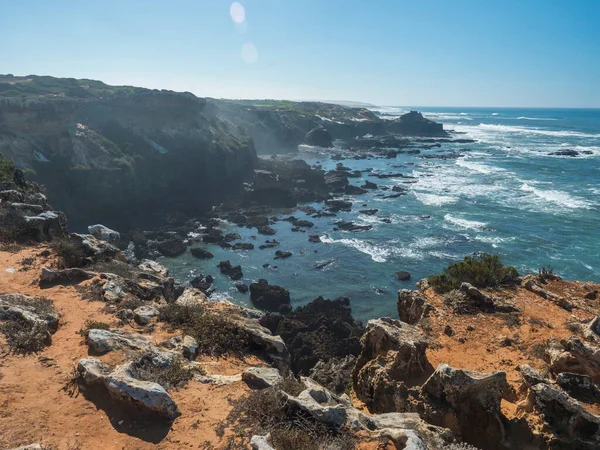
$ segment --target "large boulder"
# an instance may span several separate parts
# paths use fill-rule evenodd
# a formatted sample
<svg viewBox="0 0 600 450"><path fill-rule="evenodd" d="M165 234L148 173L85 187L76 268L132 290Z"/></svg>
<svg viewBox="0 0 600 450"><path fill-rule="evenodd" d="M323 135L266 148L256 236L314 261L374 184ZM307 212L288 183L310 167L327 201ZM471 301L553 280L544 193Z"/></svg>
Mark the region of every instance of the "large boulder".
<svg viewBox="0 0 600 450"><path fill-rule="evenodd" d="M104 241L97 238L90 234L82 234L72 233L70 236L83 252L88 260L88 261L92 262L116 260L124 262L126 259L122 252L116 247Z"/></svg>
<svg viewBox="0 0 600 450"><path fill-rule="evenodd" d="M102 355L109 352L126 348L136 350L141 350L145 351L150 349L152 344L149 338L140 334L116 329L111 330L97 329L89 329L87 336L87 342L90 352L97 355Z"/></svg>
<svg viewBox="0 0 600 450"><path fill-rule="evenodd" d="M568 372L586 375L590 376L594 382L600 383L600 348L591 344L582 342L579 338L572 336L561 341L561 346L553 346L548 351L548 356L550 360L550 371L556 374L563 372Z"/></svg>
<svg viewBox="0 0 600 450"><path fill-rule="evenodd" d="M498 448L505 439L505 428L500 407L501 400L508 385L505 372L481 373L469 370L455 369L446 364L440 364L436 370L422 386L421 391L424 397L429 404L425 411L426 419L436 425L446 427L450 429L465 441L480 448L490 448L490 442L496 443L493 448Z"/></svg>
<svg viewBox="0 0 600 450"><path fill-rule="evenodd" d="M409 388L416 385L433 371L428 361L425 353L428 345L427 339L417 327L387 317L368 321L365 333L360 340L362 350L353 372L353 382L356 396L367 405L371 411L379 413L383 412L404 411L411 410L409 406L411 394Z"/></svg>
<svg viewBox="0 0 600 450"><path fill-rule="evenodd" d="M420 113L416 111L411 111L386 124L386 128L389 133L410 136L447 136L442 124L427 119Z"/></svg>
<svg viewBox="0 0 600 450"><path fill-rule="evenodd" d="M306 134L305 141L306 144L325 148L329 148L333 147L332 139L331 135L327 129L323 127L318 127L311 130Z"/></svg>
<svg viewBox="0 0 600 450"><path fill-rule="evenodd" d="M70 268L59 270L54 270L44 267L41 272L39 281L40 287L45 288L51 287L60 284L76 284L89 279L93 278L95 274L79 268Z"/></svg>
<svg viewBox="0 0 600 450"><path fill-rule="evenodd" d="M240 280L243 276L242 268L241 265L234 266L228 261L221 261L217 266L222 274L226 275L230 278L235 281Z"/></svg>
<svg viewBox="0 0 600 450"><path fill-rule="evenodd" d="M576 401L565 394L545 383L533 385L531 390L536 406L542 414L544 421L552 432L549 436L549 448L567 448L589 450L600 448L600 418L588 412Z"/></svg>
<svg viewBox="0 0 600 450"><path fill-rule="evenodd" d="M135 322L139 325L148 325L151 321L159 316L159 310L155 306L151 305L143 305L133 310L133 318Z"/></svg>
<svg viewBox="0 0 600 450"><path fill-rule="evenodd" d="M120 235L118 232L111 229L101 224L97 224L88 226L88 232L92 235L98 239L105 241L118 248L120 241Z"/></svg>
<svg viewBox="0 0 600 450"><path fill-rule="evenodd" d="M242 380L245 381L248 386L255 389L263 389L275 386L279 384L283 381L283 377L280 374L278 369L265 367L251 367L242 373Z"/></svg>
<svg viewBox="0 0 600 450"><path fill-rule="evenodd" d="M280 286L274 285L270 285L265 279L261 279L256 283L250 283L250 297L253 304L260 309L269 311L288 312L291 308L289 291Z"/></svg>

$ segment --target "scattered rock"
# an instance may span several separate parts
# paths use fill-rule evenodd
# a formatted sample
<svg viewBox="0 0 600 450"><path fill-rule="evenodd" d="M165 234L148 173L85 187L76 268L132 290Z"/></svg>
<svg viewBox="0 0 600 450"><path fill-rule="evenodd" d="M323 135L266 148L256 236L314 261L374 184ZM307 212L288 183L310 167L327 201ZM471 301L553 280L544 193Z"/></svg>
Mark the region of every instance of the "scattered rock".
<svg viewBox="0 0 600 450"><path fill-rule="evenodd" d="M435 308L422 297L419 291L407 290L398 290L398 298L397 307L400 320L409 324L417 324L424 318L428 317Z"/></svg>
<svg viewBox="0 0 600 450"><path fill-rule="evenodd" d="M243 276L242 269L240 265L234 266L233 267L229 261L222 261L217 266L220 270L222 274L229 276L233 280L240 280Z"/></svg>
<svg viewBox="0 0 600 450"><path fill-rule="evenodd" d="M292 252L286 251L281 251L279 250L275 252L275 255L274 259L284 259L288 258L292 256Z"/></svg>
<svg viewBox="0 0 600 450"><path fill-rule="evenodd" d="M411 277L410 273L405 271L400 271L395 273L396 278L401 281L405 281L410 279Z"/></svg>
<svg viewBox="0 0 600 450"><path fill-rule="evenodd" d="M319 235L309 235L308 240L308 242L315 243L320 243L322 242Z"/></svg>
<svg viewBox="0 0 600 450"><path fill-rule="evenodd" d="M163 256L170 257L176 257L181 255L186 252L187 248L182 239L175 238L164 241L157 244L157 249Z"/></svg>
<svg viewBox="0 0 600 450"><path fill-rule="evenodd" d="M109 352L126 348L145 351L150 349L151 345L150 339L140 334L114 329L110 330L96 329L90 329L86 339L90 352L96 355L102 355Z"/></svg>
<svg viewBox="0 0 600 450"><path fill-rule="evenodd" d="M214 254L211 252L202 248L197 247L195 248L191 248L190 251L192 255L196 258L201 259L210 259L214 257Z"/></svg>
<svg viewBox="0 0 600 450"><path fill-rule="evenodd" d="M261 279L256 283L250 283L250 297L252 302L257 308L269 311L278 311L283 312L291 310L289 291L277 285L270 285L265 279Z"/></svg>
<svg viewBox="0 0 600 450"><path fill-rule="evenodd" d="M248 386L254 389L262 389L275 386L281 383L284 379L276 368L258 367L251 367L242 373L242 380L248 384Z"/></svg>
<svg viewBox="0 0 600 450"><path fill-rule="evenodd" d="M556 384L558 385L572 397L580 401L587 403L600 403L600 389L589 376L575 373L564 372L559 374L556 379Z"/></svg>
<svg viewBox="0 0 600 450"><path fill-rule="evenodd" d="M45 288L51 287L60 284L76 284L92 278L96 275L79 268L71 268L59 270L57 271L43 267L41 272L40 279L40 287Z"/></svg>
<svg viewBox="0 0 600 450"><path fill-rule="evenodd" d="M120 240L120 235L118 232L99 224L88 226L88 232L92 235L98 239L105 241L118 248Z"/></svg>
<svg viewBox="0 0 600 450"><path fill-rule="evenodd" d="M133 310L133 318L135 322L139 325L146 325L150 323L154 318L158 317L160 311L155 307L151 305L143 305Z"/></svg>
<svg viewBox="0 0 600 450"><path fill-rule="evenodd" d="M254 245L250 243L237 243L232 246L232 250L243 250L245 251L254 249Z"/></svg>
<svg viewBox="0 0 600 450"><path fill-rule="evenodd" d="M193 287L186 287L181 295L176 299L175 304L180 306L193 307L198 307L203 306L208 299L203 291L197 288Z"/></svg>

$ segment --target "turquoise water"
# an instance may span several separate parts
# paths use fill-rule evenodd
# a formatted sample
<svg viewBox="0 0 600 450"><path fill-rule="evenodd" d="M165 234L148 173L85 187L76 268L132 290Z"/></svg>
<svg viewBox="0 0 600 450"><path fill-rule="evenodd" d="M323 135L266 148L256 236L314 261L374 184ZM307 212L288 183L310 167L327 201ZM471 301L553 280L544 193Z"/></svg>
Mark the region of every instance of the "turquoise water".
<svg viewBox="0 0 600 450"><path fill-rule="evenodd" d="M416 281L471 253L484 251L500 254L503 260L523 273L535 271L542 265L551 266L562 276L569 279L600 281L600 110L536 109L418 108L425 116L442 123L445 127L465 134L456 137L477 139L474 144L443 144L443 148L421 151L425 154L452 149L468 149L460 159L421 159L416 155L399 155L396 159L344 160L343 164L353 170L371 168L382 173L399 172L415 178L416 183L408 184L401 178L381 179L365 176L361 179L351 179L351 183L359 185L369 180L380 185L401 185L409 190L407 195L392 199L376 198L377 191L355 197L352 213L340 213L334 218L313 219L298 211L294 216L315 221L315 227L306 233L291 232L292 225L286 221L274 224L281 247L261 251L257 248L267 237L256 235L256 229L240 229L224 224L223 228L243 234L243 242L253 242L257 249L250 251L234 251L211 247L216 256L214 260L199 261L188 255L162 261L184 282L199 273L215 275L217 290L233 301L247 305L249 296L237 292L230 281L218 273L217 262L226 259L243 267L245 282L265 278L290 290L294 306L304 304L320 295L331 298L345 296L350 297L354 315L361 320L386 315L395 316L396 291L401 288L413 288ZM340 218L374 226L372 230L358 233L335 231L333 221ZM309 163L319 162L327 169L334 168L337 162L321 155L300 154ZM548 155L561 149L588 153L577 157ZM293 251L293 256L285 260L272 260L276 249ZM394 116L406 112L410 108L381 108L376 111ZM411 280L402 282L395 279L394 273L401 270L411 272ZM307 243L308 234L319 234L325 243ZM358 209L379 208L375 216L361 215ZM318 271L312 266L325 260L331 263ZM262 268L264 262L278 267ZM380 218L388 218L390 223L381 222Z"/></svg>

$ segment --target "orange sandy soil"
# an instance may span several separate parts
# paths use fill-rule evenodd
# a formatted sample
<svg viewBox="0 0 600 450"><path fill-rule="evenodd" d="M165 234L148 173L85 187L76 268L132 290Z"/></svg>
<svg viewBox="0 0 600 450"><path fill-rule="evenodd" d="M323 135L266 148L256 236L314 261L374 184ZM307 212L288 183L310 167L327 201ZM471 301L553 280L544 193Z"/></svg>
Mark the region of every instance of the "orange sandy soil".
<svg viewBox="0 0 600 450"><path fill-rule="evenodd" d="M431 330L428 334L435 342L427 351L428 358L434 368L441 363L446 363L456 368L468 369L484 372L502 370L506 372L508 382L518 392L522 380L517 369L519 365L526 364L543 373L547 366L544 361L532 355L532 347L536 344L541 344L552 338L560 340L575 334L566 327L569 322L587 323L600 312L600 300L590 300L583 298L586 293L599 288L598 284L557 280L548 282L543 288L561 296L576 304L578 308L569 313L555 304L523 288L510 289L487 293L493 296L501 297L511 301L521 309L520 324L509 324L502 314L455 315L443 302L442 297L434 293L432 289L427 289L425 295L428 301L438 309L439 314L433 314L430 320ZM517 396L514 403L503 400L502 405L503 413L509 418L523 415L517 404L525 398ZM600 408L596 405L581 404L594 414L600 413ZM446 325L450 325L456 333L452 336L447 336L443 331ZM514 341L511 345L503 346L500 341L505 337L509 337ZM467 330L468 326L474 327L472 331Z"/></svg>
<svg viewBox="0 0 600 450"><path fill-rule="evenodd" d="M60 286L41 290L36 282L41 269L52 262L39 256L41 248L25 249L15 253L0 251L0 293L18 293L34 296L42 296L54 301L55 308L61 315L60 327L53 337L53 344L37 355L18 356L7 354L4 338L0 336L0 449L38 442L57 450L68 449L153 449L212 448L220 448L225 442L216 435L215 429L231 411L230 399L237 399L249 391L242 381L222 387L192 381L184 388L170 392L183 414L170 426L142 417L134 411L126 411L114 405L106 393L93 397L94 402L85 398L91 394L84 392L71 396L63 389L78 359L87 356L87 348L78 332L88 319L117 324L115 317L102 312L103 303L83 300L80 293L72 286ZM208 373L230 375L242 372L251 365L266 365L257 358L249 357L245 361L229 358L214 359L208 358L199 359ZM123 355L113 352L100 358L113 365L123 359ZM151 336L155 343L162 341L170 334L158 328ZM33 264L24 266L22 260L29 257L35 258Z"/></svg>

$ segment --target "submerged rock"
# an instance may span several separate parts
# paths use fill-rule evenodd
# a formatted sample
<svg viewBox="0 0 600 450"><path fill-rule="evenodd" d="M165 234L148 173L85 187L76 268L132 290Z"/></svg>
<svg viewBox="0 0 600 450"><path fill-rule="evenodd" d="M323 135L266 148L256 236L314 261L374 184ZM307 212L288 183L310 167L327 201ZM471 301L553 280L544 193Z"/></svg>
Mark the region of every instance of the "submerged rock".
<svg viewBox="0 0 600 450"><path fill-rule="evenodd" d="M197 248L192 248L191 247L190 252L195 258L202 259L210 259L214 257L214 254L209 251L205 249L196 247Z"/></svg>

